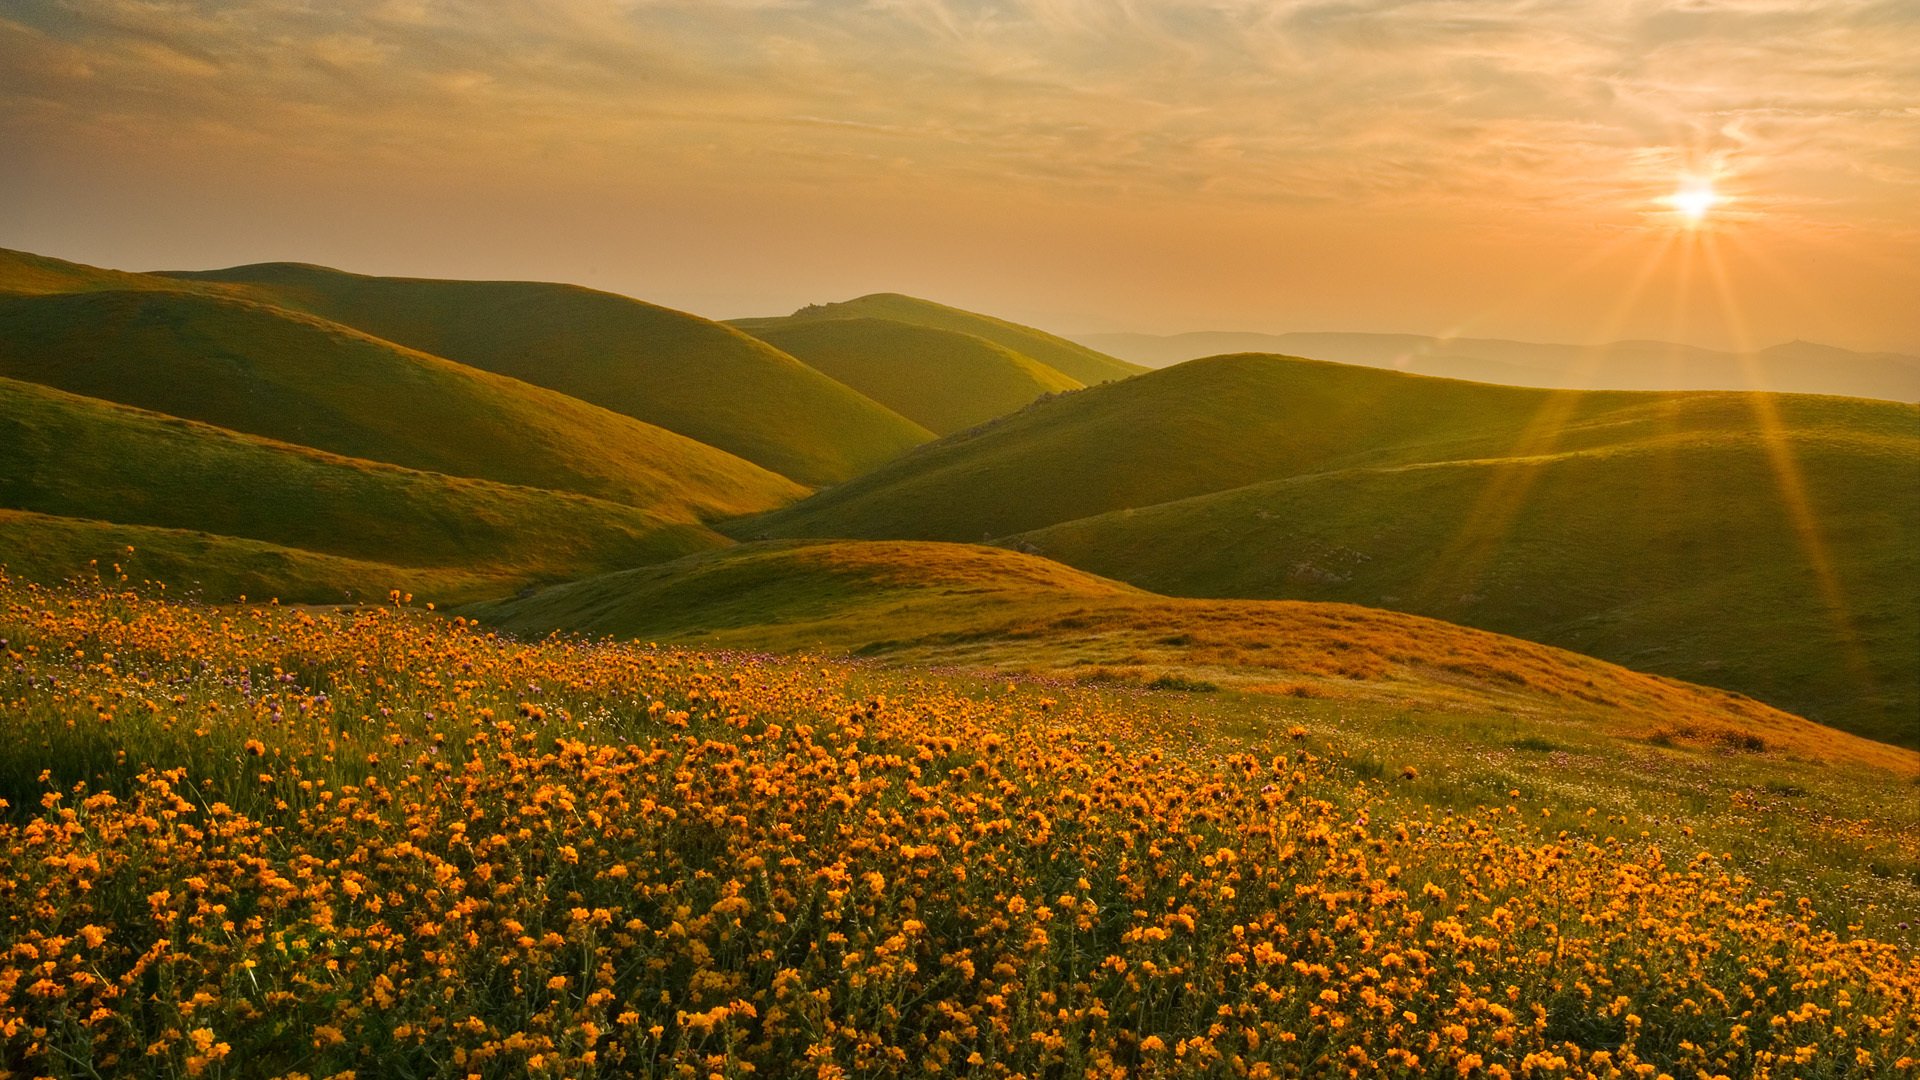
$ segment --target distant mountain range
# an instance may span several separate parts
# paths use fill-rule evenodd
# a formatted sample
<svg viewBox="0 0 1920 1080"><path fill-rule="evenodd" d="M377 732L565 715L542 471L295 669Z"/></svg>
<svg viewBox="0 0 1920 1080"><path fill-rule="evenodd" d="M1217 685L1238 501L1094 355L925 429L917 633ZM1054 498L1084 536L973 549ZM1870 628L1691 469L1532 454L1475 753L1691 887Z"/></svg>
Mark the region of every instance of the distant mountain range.
<svg viewBox="0 0 1920 1080"><path fill-rule="evenodd" d="M1475 338L1447 338L1400 334L1312 332L1277 334L1203 331L1166 336L1125 333L1086 334L1074 338L1085 345L1146 366L1162 367L1206 356L1248 352L1271 353L1518 386L1579 389L1742 390L1830 394L1920 402L1920 356L1886 352L1864 353L1800 340L1749 353L1726 352L1661 341L1633 340L1586 346Z"/></svg>

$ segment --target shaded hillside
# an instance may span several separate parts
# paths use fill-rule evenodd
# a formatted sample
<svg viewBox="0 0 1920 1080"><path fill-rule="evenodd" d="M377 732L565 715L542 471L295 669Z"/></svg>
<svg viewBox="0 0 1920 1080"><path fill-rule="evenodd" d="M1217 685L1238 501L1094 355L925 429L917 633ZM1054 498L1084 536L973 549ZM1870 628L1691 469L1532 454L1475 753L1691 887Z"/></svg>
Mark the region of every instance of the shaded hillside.
<svg viewBox="0 0 1920 1080"><path fill-rule="evenodd" d="M939 435L950 434L1015 411L1045 395L1080 388L1082 383L1012 350L971 335L875 318L800 320L749 332Z"/></svg>
<svg viewBox="0 0 1920 1080"><path fill-rule="evenodd" d="M791 481L704 444L549 390L390 344L336 324L248 301L180 292L101 292L0 299L0 374L352 457L456 475L579 492L650 509L671 520L695 521L762 510L791 501L805 492Z"/></svg>
<svg viewBox="0 0 1920 1080"><path fill-rule="evenodd" d="M1633 738L1680 736L1704 743L1748 742L1798 754L1912 770L1915 759L1733 695L1647 675L1561 650L1415 616L1337 604L1176 599L1158 596L1029 555L975 546L936 543L831 541L754 544L552 587L519 599L478 605L466 610L512 631L534 634L563 630L717 647L848 653L905 662L1044 673L1180 687L1210 683L1301 696L1390 701L1402 707L1542 708L1582 717L1609 734Z"/></svg>
<svg viewBox="0 0 1920 1080"><path fill-rule="evenodd" d="M756 339L719 323L627 298L574 286L528 282L488 282L368 277L307 265L276 263L166 276L241 286L253 297L320 316L401 345L552 389L714 446L805 484L833 483L855 476L930 438L928 431Z"/></svg>
<svg viewBox="0 0 1920 1080"><path fill-rule="evenodd" d="M785 317L734 320L732 324L753 332L803 321L855 318L876 318L968 334L1002 345L1087 385L1128 378L1144 369L1056 335L989 316L894 293L878 293L842 302L810 306Z"/></svg>
<svg viewBox="0 0 1920 1080"><path fill-rule="evenodd" d="M651 512L577 495L451 477L351 459L103 402L16 380L0 378L0 506L53 516L214 533L361 561L454 570L493 580L548 580L657 561L724 544L725 540L702 526L671 521Z"/></svg>
<svg viewBox="0 0 1920 1080"><path fill-rule="evenodd" d="M1545 388L1675 390L1750 390L1847 395L1911 402L1920 400L1920 357L1894 353L1867 353L1797 341L1742 354L1657 341L1625 341L1589 346L1398 334L1197 332L1163 337L1137 334L1085 335L1085 343L1153 368L1230 352L1268 352L1401 370L1414 373Z"/></svg>

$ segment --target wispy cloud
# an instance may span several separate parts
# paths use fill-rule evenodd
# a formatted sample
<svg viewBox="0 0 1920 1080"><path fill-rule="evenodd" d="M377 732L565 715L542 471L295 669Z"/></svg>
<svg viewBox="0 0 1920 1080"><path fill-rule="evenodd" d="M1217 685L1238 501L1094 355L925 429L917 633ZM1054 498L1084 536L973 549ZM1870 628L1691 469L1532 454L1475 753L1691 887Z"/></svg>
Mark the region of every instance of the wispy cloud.
<svg viewBox="0 0 1920 1080"><path fill-rule="evenodd" d="M930 192L989 188L1080 199L1193 200L1364 214L1433 214L1507 227L1524 218L1632 225L1640 205L1685 170L1764 178L1767 205L1783 219L1913 237L1920 216L1920 8L1908 0L548 0L506 5L477 0L17 0L0 13L0 136L23 152L271 154L342 169L489 168L558 176L593 171L731 184L920 185Z"/></svg>

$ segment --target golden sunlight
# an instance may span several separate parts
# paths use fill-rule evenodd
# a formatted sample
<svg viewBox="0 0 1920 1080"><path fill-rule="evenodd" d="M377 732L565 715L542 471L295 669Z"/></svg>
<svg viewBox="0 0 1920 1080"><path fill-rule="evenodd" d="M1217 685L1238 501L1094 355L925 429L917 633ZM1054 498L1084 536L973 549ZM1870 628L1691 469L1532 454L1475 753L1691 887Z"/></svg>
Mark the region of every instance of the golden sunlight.
<svg viewBox="0 0 1920 1080"><path fill-rule="evenodd" d="M1662 200L1678 214L1682 222L1689 228L1696 228L1703 224L1711 211L1726 201L1724 197L1716 191L1710 181L1696 179L1687 181L1676 192Z"/></svg>

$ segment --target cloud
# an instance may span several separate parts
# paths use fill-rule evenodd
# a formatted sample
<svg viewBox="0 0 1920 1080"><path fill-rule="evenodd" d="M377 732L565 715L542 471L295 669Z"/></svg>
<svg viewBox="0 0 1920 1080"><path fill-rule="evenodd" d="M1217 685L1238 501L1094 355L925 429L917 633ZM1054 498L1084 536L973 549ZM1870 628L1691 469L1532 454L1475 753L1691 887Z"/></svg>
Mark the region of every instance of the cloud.
<svg viewBox="0 0 1920 1080"><path fill-rule="evenodd" d="M1133 204L1173 215L1232 210L1271 222L1377 221L1381 230L1454 228L1542 235L1636 226L1683 172L1718 174L1781 222L1895 238L1920 234L1920 12L1910 0L538 0L508 5L475 0L18 0L0 13L0 137L25 157L188 162L199 168L357 177L387 175L554 190L589 184L653 194L668 187L734 192L740 204L809 192L916 199L933 206L1018 198L1062 208Z"/></svg>
<svg viewBox="0 0 1920 1080"><path fill-rule="evenodd" d="M583 155L658 138L664 125L707 124L722 141L743 125L788 130L740 151L816 169L838 149L851 161L871 157L871 137L889 140L888 152L944 176L997 172L1013 182L1089 184L1103 190L1188 192L1198 183L1218 197L1437 199L1533 179L1545 190L1578 188L1581 175L1620 176L1649 142L1695 143L1721 155L1820 165L1842 144L1859 148L1853 170L1901 186L1916 171L1914 116L1897 108L1920 94L1920 23L1906 3L1723 2L1641 3L1487 0L548 0L512 6L465 0L351 0L320 6L283 0L91 0L82 4L28 0L6 24L6 53L16 74L0 90L11 110L41 117L43 139L81 114L118 133L198 125L204 130L279 132L292 117L315 142L378 147L424 131L418 151L448 153L536 138L542 125L565 123Z"/></svg>

